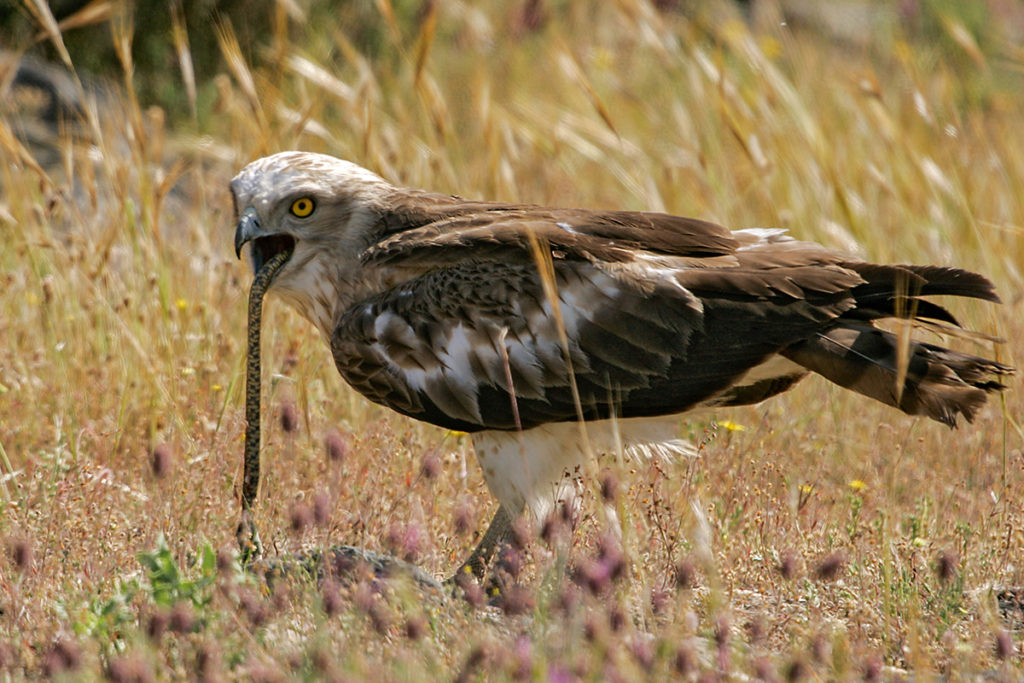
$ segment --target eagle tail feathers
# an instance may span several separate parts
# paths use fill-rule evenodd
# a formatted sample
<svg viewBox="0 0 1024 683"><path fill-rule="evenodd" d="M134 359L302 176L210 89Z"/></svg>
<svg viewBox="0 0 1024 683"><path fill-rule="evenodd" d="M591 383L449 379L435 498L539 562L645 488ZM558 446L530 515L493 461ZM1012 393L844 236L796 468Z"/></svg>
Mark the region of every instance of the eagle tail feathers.
<svg viewBox="0 0 1024 683"><path fill-rule="evenodd" d="M840 324L811 338L788 347L782 353L787 358L843 387L897 408L910 415L923 415L952 427L956 426L958 415L971 423L977 411L984 403L988 393L1005 388L997 379L1014 371L1011 367L983 358L912 340L902 341L895 335L866 323L849 322ZM903 344L907 344L905 372L901 373L899 361ZM902 373L903 377L902 387L897 383Z"/></svg>

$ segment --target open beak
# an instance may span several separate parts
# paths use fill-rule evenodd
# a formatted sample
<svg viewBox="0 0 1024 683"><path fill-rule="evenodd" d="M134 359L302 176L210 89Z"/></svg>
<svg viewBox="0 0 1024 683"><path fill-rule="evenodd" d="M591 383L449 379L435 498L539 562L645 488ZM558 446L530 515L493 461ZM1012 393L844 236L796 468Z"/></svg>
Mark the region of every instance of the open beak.
<svg viewBox="0 0 1024 683"><path fill-rule="evenodd" d="M287 233L265 233L258 214L254 208L248 207L240 215L237 223L234 241L236 256L241 259L241 250L246 244L250 244L250 253L254 272L258 272L264 263L276 254L282 251L293 252L297 240Z"/></svg>
<svg viewBox="0 0 1024 683"><path fill-rule="evenodd" d="M245 244L259 236L261 231L261 225L258 215L254 209L250 207L245 210L240 216L236 227L236 231L234 241L236 257L241 258L241 249Z"/></svg>

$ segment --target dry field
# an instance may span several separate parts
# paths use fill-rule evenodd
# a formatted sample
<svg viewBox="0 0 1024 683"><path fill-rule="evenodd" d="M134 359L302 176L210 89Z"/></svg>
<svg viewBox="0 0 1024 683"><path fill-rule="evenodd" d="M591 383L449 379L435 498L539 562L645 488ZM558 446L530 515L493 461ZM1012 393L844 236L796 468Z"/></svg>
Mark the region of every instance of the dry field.
<svg viewBox="0 0 1024 683"><path fill-rule="evenodd" d="M373 40L324 7L282 2L264 43L240 46L228 25L218 32L227 67L211 80L191 74L187 31L174 30L181 68L164 74L182 94L185 116L170 115L136 98L130 77L131 24L117 13L96 15L122 47L124 68L101 95L86 97L79 117L46 131L14 96L9 72L0 79L0 675L12 681L48 675L142 681L175 679L628 680L681 676L697 680L1020 679L1023 611L1012 602L1012 587L1024 587L1024 398L1019 372L973 423L954 430L906 416L813 378L765 405L692 416L678 427L700 447L699 458L663 464L601 462L576 530L529 545L517 587L493 601L424 595L404 580L317 583L298 577L269 586L238 570L234 555L241 469L247 266L235 260L229 178L255 156L290 148L329 152L367 166L398 183L478 197L573 206L663 210L741 227L773 225L874 260L958 265L985 273L996 283L1005 304L954 301L954 311L968 327L1008 341L952 340L953 344L1019 367L1024 360L1024 45L996 30L981 35L952 14L925 31L880 18L865 43L840 39L814 27L745 22L725 8L694 17L639 1L552 4L537 15L520 4L439 2L408 21L384 0L360 16ZM494 508L465 437L406 420L365 402L338 378L324 343L310 326L270 298L264 322L264 478L256 518L272 557L346 543L404 556L442 578L465 556ZM602 494L617 504L625 529L621 548L608 540L601 513ZM59 47L63 36L40 2L27 2L45 41Z"/></svg>

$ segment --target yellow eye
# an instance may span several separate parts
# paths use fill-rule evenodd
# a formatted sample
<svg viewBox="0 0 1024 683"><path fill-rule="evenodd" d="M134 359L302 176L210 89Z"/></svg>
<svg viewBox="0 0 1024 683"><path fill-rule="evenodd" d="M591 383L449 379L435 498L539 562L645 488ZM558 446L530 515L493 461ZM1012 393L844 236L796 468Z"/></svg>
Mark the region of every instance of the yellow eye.
<svg viewBox="0 0 1024 683"><path fill-rule="evenodd" d="M290 208L291 213L296 216L301 218L308 217L314 210L315 204L312 198L308 197L302 197L293 202Z"/></svg>

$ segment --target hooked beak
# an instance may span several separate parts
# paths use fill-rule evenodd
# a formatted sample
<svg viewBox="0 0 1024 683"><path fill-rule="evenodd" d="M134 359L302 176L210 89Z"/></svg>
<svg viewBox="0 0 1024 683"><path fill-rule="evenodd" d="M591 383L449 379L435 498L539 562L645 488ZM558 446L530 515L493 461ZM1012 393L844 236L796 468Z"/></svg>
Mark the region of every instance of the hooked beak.
<svg viewBox="0 0 1024 683"><path fill-rule="evenodd" d="M259 236L261 229L260 220L254 208L250 207L244 210L239 218L236 228L234 243L237 258L241 258L241 249L245 244Z"/></svg>
<svg viewBox="0 0 1024 683"><path fill-rule="evenodd" d="M289 258L294 249L297 241L293 236L286 233L268 233L264 232L258 213L253 207L247 207L239 216L234 240L236 256L241 259L241 250L246 244L251 242L250 253L254 273L258 272L264 263L276 254L283 251L289 252Z"/></svg>

